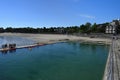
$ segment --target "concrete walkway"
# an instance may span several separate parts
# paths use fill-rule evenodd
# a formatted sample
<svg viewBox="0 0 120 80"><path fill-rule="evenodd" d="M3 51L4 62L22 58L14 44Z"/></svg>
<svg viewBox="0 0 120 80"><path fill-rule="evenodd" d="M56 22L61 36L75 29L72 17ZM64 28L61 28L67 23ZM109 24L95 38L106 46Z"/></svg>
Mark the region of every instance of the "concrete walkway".
<svg viewBox="0 0 120 80"><path fill-rule="evenodd" d="M104 75L103 80L120 80L120 40L112 40L112 44L111 44L108 57L107 61Z"/></svg>
<svg viewBox="0 0 120 80"><path fill-rule="evenodd" d="M114 58L114 65L113 69L114 73L114 80L120 80L120 40L115 40L113 41L114 45L113 50L114 54L113 52Z"/></svg>

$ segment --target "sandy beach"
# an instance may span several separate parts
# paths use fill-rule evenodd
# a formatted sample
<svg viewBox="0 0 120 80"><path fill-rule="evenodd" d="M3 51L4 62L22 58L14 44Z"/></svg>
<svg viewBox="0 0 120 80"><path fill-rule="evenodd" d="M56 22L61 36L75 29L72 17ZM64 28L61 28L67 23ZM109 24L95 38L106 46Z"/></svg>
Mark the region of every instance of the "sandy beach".
<svg viewBox="0 0 120 80"><path fill-rule="evenodd" d="M22 37L33 40L37 42L42 44L43 43L53 43L65 41L77 41L86 42L99 43L110 44L111 43L111 39L106 38L102 39L104 38L96 38L84 37L68 35L54 34L33 34L19 33L0 33L0 36L15 36Z"/></svg>

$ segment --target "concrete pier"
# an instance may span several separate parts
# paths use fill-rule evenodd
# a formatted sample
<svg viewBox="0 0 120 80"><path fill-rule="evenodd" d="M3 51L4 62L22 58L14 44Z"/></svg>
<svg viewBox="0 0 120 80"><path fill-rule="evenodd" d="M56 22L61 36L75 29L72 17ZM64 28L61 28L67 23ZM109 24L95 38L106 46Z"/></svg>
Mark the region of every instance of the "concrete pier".
<svg viewBox="0 0 120 80"><path fill-rule="evenodd" d="M103 80L120 80L120 39L117 40L113 39L112 42L112 44L111 44L108 57L105 70Z"/></svg>
<svg viewBox="0 0 120 80"><path fill-rule="evenodd" d="M18 46L14 49L18 49L25 48L30 48L34 47L47 45L56 43L63 42L67 42L65 41L53 41L55 42L42 43L38 43L30 45ZM9 51L11 49L9 48L4 48L6 49L0 48L0 51Z"/></svg>

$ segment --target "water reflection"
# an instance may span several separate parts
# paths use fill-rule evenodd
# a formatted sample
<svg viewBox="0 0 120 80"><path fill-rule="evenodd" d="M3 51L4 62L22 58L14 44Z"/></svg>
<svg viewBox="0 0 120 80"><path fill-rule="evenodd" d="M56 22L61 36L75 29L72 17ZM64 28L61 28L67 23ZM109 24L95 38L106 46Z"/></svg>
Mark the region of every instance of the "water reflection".
<svg viewBox="0 0 120 80"><path fill-rule="evenodd" d="M16 49L12 50L5 50L0 52L4 55L5 55L9 53L15 53L16 51Z"/></svg>
<svg viewBox="0 0 120 80"><path fill-rule="evenodd" d="M7 54L9 52L7 51L1 51L2 54Z"/></svg>
<svg viewBox="0 0 120 80"><path fill-rule="evenodd" d="M15 53L16 52L16 48L15 50L9 50L10 53Z"/></svg>

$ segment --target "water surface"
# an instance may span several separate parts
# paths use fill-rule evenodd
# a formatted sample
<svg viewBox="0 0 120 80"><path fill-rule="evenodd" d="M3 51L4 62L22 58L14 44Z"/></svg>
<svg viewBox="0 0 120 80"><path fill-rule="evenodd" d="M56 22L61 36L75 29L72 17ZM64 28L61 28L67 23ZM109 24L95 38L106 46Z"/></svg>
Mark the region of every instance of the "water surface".
<svg viewBox="0 0 120 80"><path fill-rule="evenodd" d="M38 47L36 47L31 50L27 49L28 48L21 49L17 49L16 52L0 53L0 80L102 80L102 78L106 61L108 53L108 47L104 45L86 44L84 44L76 42L70 42L66 43L60 43L49 45Z"/></svg>

